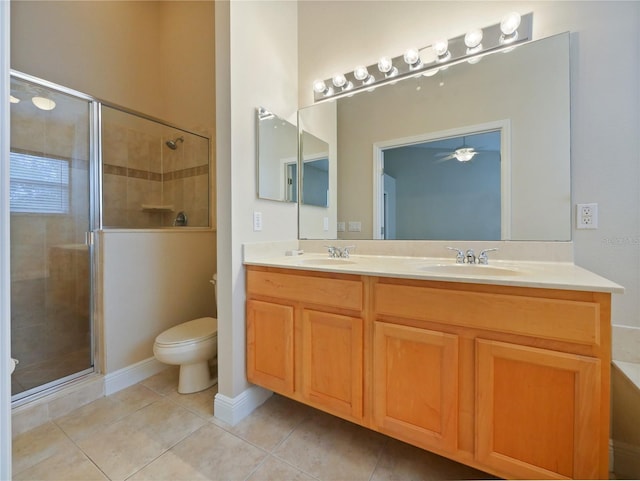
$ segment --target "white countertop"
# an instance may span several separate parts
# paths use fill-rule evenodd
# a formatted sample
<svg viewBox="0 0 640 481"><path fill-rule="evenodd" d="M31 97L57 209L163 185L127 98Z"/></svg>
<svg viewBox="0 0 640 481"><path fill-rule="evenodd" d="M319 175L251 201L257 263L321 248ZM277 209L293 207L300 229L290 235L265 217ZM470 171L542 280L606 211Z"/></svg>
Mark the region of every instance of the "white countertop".
<svg viewBox="0 0 640 481"><path fill-rule="evenodd" d="M440 281L556 289L620 293L625 292L623 287L594 273L568 262L547 262L490 260L488 266L460 264L456 264L453 258L359 255L352 255L347 259L330 259L327 254L306 253L296 256L254 257L245 257L244 265L263 266L303 270L386 277L392 277Z"/></svg>

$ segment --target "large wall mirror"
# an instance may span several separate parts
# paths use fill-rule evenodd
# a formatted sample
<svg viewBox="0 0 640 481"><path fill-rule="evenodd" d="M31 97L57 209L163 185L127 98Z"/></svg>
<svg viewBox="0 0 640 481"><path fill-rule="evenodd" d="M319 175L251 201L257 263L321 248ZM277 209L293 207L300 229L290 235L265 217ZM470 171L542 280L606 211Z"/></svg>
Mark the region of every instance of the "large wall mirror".
<svg viewBox="0 0 640 481"><path fill-rule="evenodd" d="M330 164L337 170L329 178L329 191L337 192L336 203L330 203L326 217L356 228L342 232L318 228L321 221L314 213L300 206L299 238L491 240L571 240L569 34L565 33L519 46L511 51L487 55L475 64L463 63L443 69L431 76L421 75L333 101L319 103L299 111L299 126L328 142Z"/></svg>

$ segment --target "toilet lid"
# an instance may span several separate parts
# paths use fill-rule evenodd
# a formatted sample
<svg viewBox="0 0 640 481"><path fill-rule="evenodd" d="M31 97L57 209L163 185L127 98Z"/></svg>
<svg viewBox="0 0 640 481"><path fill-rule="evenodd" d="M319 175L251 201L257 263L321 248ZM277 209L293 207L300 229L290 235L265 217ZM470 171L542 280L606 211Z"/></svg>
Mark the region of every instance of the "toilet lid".
<svg viewBox="0 0 640 481"><path fill-rule="evenodd" d="M155 342L162 345L175 344L202 341L210 338L217 334L217 319L209 317L204 317L183 323L173 327L165 331L158 335Z"/></svg>

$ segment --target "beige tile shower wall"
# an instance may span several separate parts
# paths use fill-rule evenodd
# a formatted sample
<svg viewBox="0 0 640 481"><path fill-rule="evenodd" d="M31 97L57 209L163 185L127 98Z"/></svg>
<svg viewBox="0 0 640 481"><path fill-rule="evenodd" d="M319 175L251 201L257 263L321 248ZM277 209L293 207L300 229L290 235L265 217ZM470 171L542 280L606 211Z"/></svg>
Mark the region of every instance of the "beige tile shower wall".
<svg viewBox="0 0 640 481"><path fill-rule="evenodd" d="M161 147L163 140L159 133L148 133L135 128L110 122L104 129L103 146L103 222L105 226L138 228L157 227L162 226L162 214L142 210L143 204L159 205L163 203L162 172L162 151Z"/></svg>

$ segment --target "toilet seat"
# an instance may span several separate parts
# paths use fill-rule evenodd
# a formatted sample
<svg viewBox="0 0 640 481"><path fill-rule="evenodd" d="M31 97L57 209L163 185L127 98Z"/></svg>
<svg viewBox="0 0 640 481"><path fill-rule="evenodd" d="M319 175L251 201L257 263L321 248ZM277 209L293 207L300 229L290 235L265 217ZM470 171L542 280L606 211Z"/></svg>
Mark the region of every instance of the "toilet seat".
<svg viewBox="0 0 640 481"><path fill-rule="evenodd" d="M217 319L209 317L203 317L177 325L163 332L157 336L155 342L158 347L178 347L182 345L189 345L205 341L210 339L217 335Z"/></svg>

